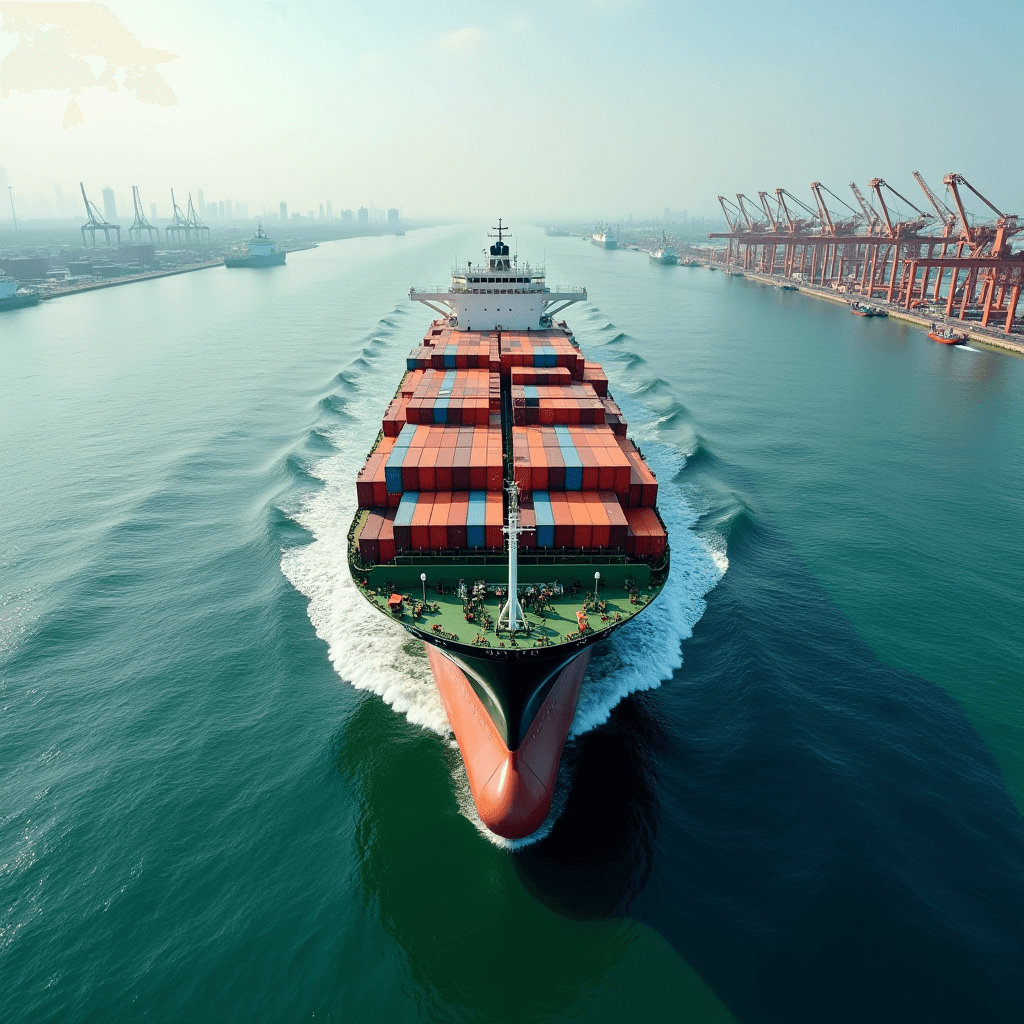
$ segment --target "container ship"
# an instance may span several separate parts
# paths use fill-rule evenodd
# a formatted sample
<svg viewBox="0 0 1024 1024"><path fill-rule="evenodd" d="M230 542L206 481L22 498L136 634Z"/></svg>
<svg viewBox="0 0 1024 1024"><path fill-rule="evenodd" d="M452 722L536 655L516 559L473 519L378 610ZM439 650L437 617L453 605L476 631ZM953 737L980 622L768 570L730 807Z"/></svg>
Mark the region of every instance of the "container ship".
<svg viewBox="0 0 1024 1024"><path fill-rule="evenodd" d="M407 359L405 374L383 416L377 439L356 479L358 509L348 534L348 557L353 578L368 603L423 642L437 688L459 747L480 821L507 840L525 838L538 830L550 811L558 769L593 646L642 612L665 586L671 561L667 532L657 508L658 482L628 435L628 427L600 365L585 358L560 312L587 295L583 288L552 292L543 272L510 256L501 220L486 263L454 268L449 291L409 291L438 315Z"/></svg>
<svg viewBox="0 0 1024 1024"><path fill-rule="evenodd" d="M229 268L258 268L281 265L285 263L286 255L285 251L279 250L273 241L263 230L261 225L258 225L254 235L246 241L243 252L238 255L225 257L225 266Z"/></svg>

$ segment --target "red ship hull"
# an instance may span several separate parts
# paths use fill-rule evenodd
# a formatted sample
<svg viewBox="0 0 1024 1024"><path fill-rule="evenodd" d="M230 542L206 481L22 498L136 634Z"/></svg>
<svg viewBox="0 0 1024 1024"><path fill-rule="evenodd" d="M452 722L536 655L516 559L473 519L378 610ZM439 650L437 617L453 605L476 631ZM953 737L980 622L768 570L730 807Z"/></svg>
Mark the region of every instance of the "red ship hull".
<svg viewBox="0 0 1024 1024"><path fill-rule="evenodd" d="M964 344L969 339L965 336L954 335L953 337L948 337L935 333L928 333L928 338L940 344L953 345Z"/></svg>
<svg viewBox="0 0 1024 1024"><path fill-rule="evenodd" d="M562 670L517 749L509 750L490 716L460 667L427 642L425 646L434 678L462 755L475 805L482 821L494 833L508 839L522 839L537 831L550 810L562 750L571 725L590 654L589 647Z"/></svg>

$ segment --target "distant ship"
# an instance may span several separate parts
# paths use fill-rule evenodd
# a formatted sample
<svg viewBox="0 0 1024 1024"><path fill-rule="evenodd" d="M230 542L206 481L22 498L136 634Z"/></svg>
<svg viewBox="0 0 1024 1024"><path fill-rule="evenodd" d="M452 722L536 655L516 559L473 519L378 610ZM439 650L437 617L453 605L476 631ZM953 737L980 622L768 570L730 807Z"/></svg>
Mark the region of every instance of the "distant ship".
<svg viewBox="0 0 1024 1024"><path fill-rule="evenodd" d="M965 344L970 340L969 335L965 333L954 331L951 327L940 328L933 322L928 333L928 338L941 344L952 345Z"/></svg>
<svg viewBox="0 0 1024 1024"><path fill-rule="evenodd" d="M19 289L17 281L0 272L0 311L39 304L40 297L37 291L30 289Z"/></svg>
<svg viewBox="0 0 1024 1024"><path fill-rule="evenodd" d="M252 238L246 241L242 255L225 257L225 266L231 268L251 268L281 265L285 263L286 252L280 250L263 230L259 224Z"/></svg>
<svg viewBox="0 0 1024 1024"><path fill-rule="evenodd" d="M606 249L616 249L618 245L617 239L615 233L609 229L604 229L600 224L592 235L591 240L594 244Z"/></svg>
<svg viewBox="0 0 1024 1024"><path fill-rule="evenodd" d="M663 265L677 265L679 261L675 249L668 244L667 239L663 232L662 246L649 254L649 261Z"/></svg>
<svg viewBox="0 0 1024 1024"><path fill-rule="evenodd" d="M869 305L858 301L851 302L850 310L852 314L865 317L888 317L888 312L878 307Z"/></svg>
<svg viewBox="0 0 1024 1024"><path fill-rule="evenodd" d="M570 235L570 231L558 225L554 225L552 226L548 226L545 230L545 235L551 237L566 237Z"/></svg>

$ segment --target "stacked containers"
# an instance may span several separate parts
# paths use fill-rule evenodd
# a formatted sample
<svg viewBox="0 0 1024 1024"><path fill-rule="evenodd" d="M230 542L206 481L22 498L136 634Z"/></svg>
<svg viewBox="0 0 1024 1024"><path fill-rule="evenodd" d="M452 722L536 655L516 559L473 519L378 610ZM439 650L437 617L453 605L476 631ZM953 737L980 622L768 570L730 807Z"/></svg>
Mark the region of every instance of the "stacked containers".
<svg viewBox="0 0 1024 1024"><path fill-rule="evenodd" d="M630 463L616 443L616 438L606 425L580 426L555 425L551 427L543 426L513 427L513 463L514 477L522 493L563 490L614 491L625 501L629 497Z"/></svg>
<svg viewBox="0 0 1024 1024"><path fill-rule="evenodd" d="M583 368L583 359L579 352L565 336L560 335L502 332L500 348L500 365L502 376L510 375L513 367L539 367L543 368L566 367L575 378L578 363L582 376Z"/></svg>
<svg viewBox="0 0 1024 1024"><path fill-rule="evenodd" d="M599 397L607 397L608 389L608 378L599 364L589 362L584 366L582 380L586 383L592 386Z"/></svg>
<svg viewBox="0 0 1024 1024"><path fill-rule="evenodd" d="M625 513L629 528L626 547L628 553L640 558L657 558L663 555L667 541L667 534L653 508L626 508Z"/></svg>
<svg viewBox="0 0 1024 1024"><path fill-rule="evenodd" d="M532 508L536 529L532 546L540 548L553 548L618 550L626 547L628 532L628 522L614 492L559 492L535 491L532 498Z"/></svg>
<svg viewBox="0 0 1024 1024"><path fill-rule="evenodd" d="M409 423L463 424L487 426L492 405L500 411L500 383L495 375L483 370L444 371L426 370L423 374L420 384L408 401L405 415Z"/></svg>
<svg viewBox="0 0 1024 1024"><path fill-rule="evenodd" d="M657 502L658 483L655 476L631 441L617 437L618 444L630 463L630 483L626 505L630 507L655 507Z"/></svg>
<svg viewBox="0 0 1024 1024"><path fill-rule="evenodd" d="M577 384L562 387L528 384L512 384L511 392L514 425L539 424L549 425L560 424L592 424L605 422L605 406L589 385Z"/></svg>
<svg viewBox="0 0 1024 1024"><path fill-rule="evenodd" d="M529 384L561 387L568 386L572 380L571 372L564 366L545 368L513 366L511 370L511 382L512 386Z"/></svg>
<svg viewBox="0 0 1024 1024"><path fill-rule="evenodd" d="M392 561L396 553L394 535L394 523L397 509L373 509L368 514L358 537L359 551L364 561L383 563Z"/></svg>
<svg viewBox="0 0 1024 1024"><path fill-rule="evenodd" d="M390 505L385 476L385 466L394 444L394 438L384 437L373 452L368 457L364 466L358 473L356 485L358 507L363 508L381 507Z"/></svg>
<svg viewBox="0 0 1024 1024"><path fill-rule="evenodd" d="M408 423L394 441L394 447L386 462L385 473L387 492L458 490L478 489L500 491L502 487L503 471L500 428L473 426L431 425Z"/></svg>

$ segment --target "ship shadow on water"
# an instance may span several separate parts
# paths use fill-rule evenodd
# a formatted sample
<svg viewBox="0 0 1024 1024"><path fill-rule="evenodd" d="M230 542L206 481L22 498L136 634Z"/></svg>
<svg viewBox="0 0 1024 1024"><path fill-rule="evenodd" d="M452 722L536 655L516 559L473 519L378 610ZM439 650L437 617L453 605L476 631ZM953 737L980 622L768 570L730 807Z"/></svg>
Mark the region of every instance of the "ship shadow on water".
<svg viewBox="0 0 1024 1024"><path fill-rule="evenodd" d="M913 674L883 665L784 542L761 522L746 514L729 536L729 572L707 599L708 608L684 647L685 662L672 681L620 703L607 724L582 738L571 796L549 838L514 855L519 876L538 900L565 916L625 915L655 928L702 977L737 1017L748 1022L1024 1020L1024 831L998 767L961 708L945 690Z"/></svg>

